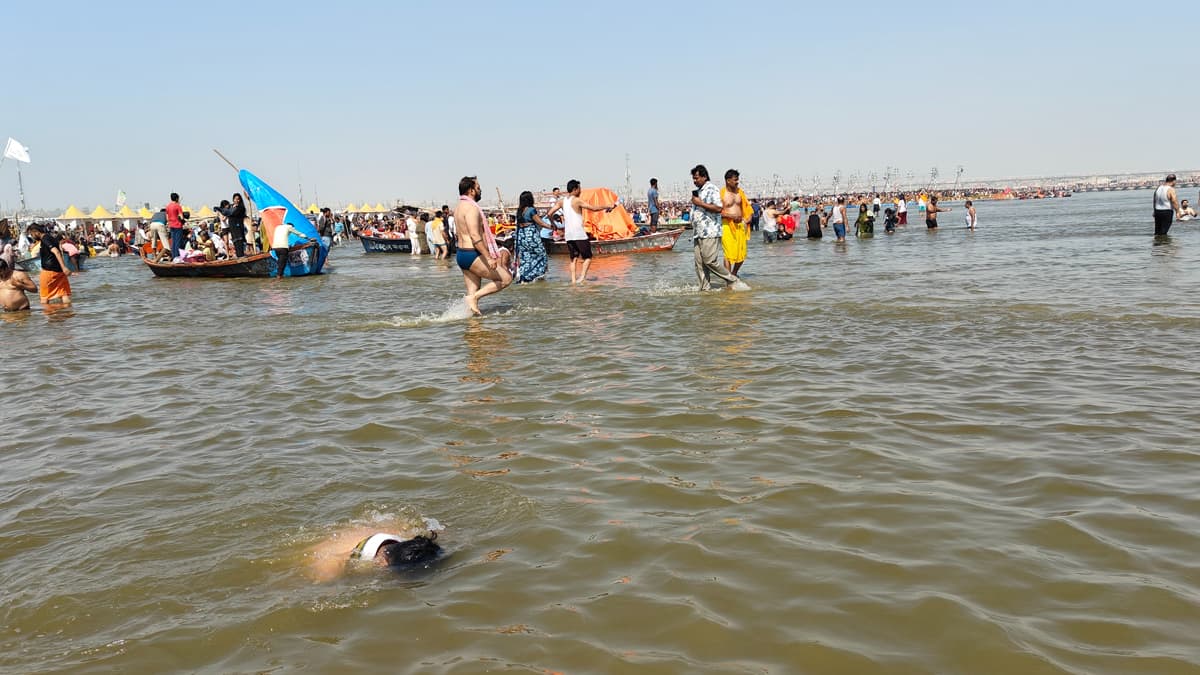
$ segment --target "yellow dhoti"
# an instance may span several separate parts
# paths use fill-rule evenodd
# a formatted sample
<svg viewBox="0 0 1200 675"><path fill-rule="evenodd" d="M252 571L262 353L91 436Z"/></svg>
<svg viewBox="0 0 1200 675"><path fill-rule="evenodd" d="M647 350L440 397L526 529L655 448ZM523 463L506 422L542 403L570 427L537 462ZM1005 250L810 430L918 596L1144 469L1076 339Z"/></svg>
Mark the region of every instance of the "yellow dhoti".
<svg viewBox="0 0 1200 675"><path fill-rule="evenodd" d="M747 249L749 237L749 227L745 222L740 223L726 218L722 218L722 235L721 239L724 256L727 262L732 265L744 262L747 256ZM739 187L738 192L741 202L743 218L748 220L752 211L749 201L744 192ZM723 203L728 189L722 186L720 194Z"/></svg>
<svg viewBox="0 0 1200 675"><path fill-rule="evenodd" d="M746 224L734 222L728 219L722 219L722 235L721 239L724 258L731 264L744 262L747 256L747 251L749 236Z"/></svg>

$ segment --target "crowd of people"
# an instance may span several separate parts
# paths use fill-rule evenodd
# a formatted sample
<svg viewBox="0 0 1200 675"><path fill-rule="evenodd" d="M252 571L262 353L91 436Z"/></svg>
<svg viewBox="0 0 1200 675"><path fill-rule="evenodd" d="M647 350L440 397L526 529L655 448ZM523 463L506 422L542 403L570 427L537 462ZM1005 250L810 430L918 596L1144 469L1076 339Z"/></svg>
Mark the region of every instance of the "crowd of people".
<svg viewBox="0 0 1200 675"><path fill-rule="evenodd" d="M476 176L459 180L459 205L432 210L407 209L377 217L321 209L314 219L319 234L333 247L360 236L408 239L414 256L431 255L440 260L453 256L464 275L466 305L478 315L478 301L513 284L544 280L548 270L548 253L554 242L564 242L569 253L570 284L585 284L592 257L591 238L584 225L586 212L612 211L617 204L589 204L580 198L582 187L578 180L568 180L566 192L553 188L551 205L540 213L531 190L520 193L515 214L499 213L488 216L478 202L483 194ZM953 210L941 205L938 194L921 193L913 203L906 193L774 199L749 199L741 188L739 171L727 169L721 188L712 182L704 164L691 170L694 189L690 202L667 204L659 200L658 179L651 178L644 210L633 209L638 235L651 234L674 218L692 229L695 269L701 290L710 290L714 276L729 287L744 283L738 278L752 233L761 230L764 245L790 240L801 226L807 239L821 239L830 228L838 242L845 242L851 222L850 208L858 206L853 225L855 237L871 238L882 210L884 233L891 234L907 225L910 204L923 213L927 230L939 229L939 215ZM9 312L30 307L26 293L37 291L44 305L71 304L70 276L82 269L83 259L100 251L115 256L133 252L178 264L220 260L251 255L279 243L260 241L260 222L249 217L243 196L237 192L214 208L217 217L193 224L181 205L178 193L171 193L169 203L147 221L114 230L72 231L55 222L33 223L23 232L14 231L6 220L0 220L0 306ZM1168 175L1153 193L1155 236L1166 236L1173 222L1198 217L1188 200L1178 198L1175 175ZM969 198L963 206L964 226L971 231L978 226L977 210ZM38 259L41 269L37 285L19 264L32 256ZM497 238L497 232L505 231L513 214L509 243Z"/></svg>

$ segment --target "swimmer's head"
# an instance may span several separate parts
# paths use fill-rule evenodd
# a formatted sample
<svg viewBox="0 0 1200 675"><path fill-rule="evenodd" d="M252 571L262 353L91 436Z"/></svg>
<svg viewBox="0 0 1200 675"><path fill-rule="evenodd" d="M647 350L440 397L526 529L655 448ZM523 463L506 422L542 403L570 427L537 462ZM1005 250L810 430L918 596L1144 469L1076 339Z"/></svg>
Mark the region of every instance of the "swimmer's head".
<svg viewBox="0 0 1200 675"><path fill-rule="evenodd" d="M435 541L437 533L430 533L430 537L418 536L403 542L390 542L380 547L375 559L376 563L385 565L389 567L404 567L421 565L432 561L438 557L442 549Z"/></svg>

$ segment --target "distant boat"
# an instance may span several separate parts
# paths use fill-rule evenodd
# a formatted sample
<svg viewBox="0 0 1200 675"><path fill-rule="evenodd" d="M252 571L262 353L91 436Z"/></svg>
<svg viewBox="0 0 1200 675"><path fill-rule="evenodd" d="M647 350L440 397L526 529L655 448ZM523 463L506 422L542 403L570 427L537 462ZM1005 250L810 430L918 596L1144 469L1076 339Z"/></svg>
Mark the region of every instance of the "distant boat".
<svg viewBox="0 0 1200 675"><path fill-rule="evenodd" d="M35 274L41 271L40 257L35 256L19 260L14 263L15 268L20 269L29 274Z"/></svg>
<svg viewBox="0 0 1200 675"><path fill-rule="evenodd" d="M411 240L406 237L400 237L394 238L370 236L359 233L359 239L366 253L412 253L412 247Z"/></svg>
<svg viewBox="0 0 1200 675"><path fill-rule="evenodd" d="M143 256L143 261L157 277L218 278L263 278L275 276L278 270L278 264L272 252L268 251L239 258L195 263L181 263L157 262ZM303 258L311 260L320 254L320 242L308 242L292 248L288 258L292 259ZM296 266L304 266L304 262Z"/></svg>
<svg viewBox="0 0 1200 675"><path fill-rule="evenodd" d="M671 230L662 231L646 235L620 239L604 240L594 240L590 241L593 254L598 256L633 253L667 251L672 249L684 231L683 227ZM555 241L550 246L549 252L553 254L569 254L566 241Z"/></svg>

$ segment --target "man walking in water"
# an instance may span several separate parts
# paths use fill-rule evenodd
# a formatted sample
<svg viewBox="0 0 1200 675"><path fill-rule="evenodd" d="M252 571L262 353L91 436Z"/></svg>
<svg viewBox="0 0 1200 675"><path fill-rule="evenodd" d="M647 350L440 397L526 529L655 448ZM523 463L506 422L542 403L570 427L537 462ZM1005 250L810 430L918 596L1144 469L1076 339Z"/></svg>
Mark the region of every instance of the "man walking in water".
<svg viewBox="0 0 1200 675"><path fill-rule="evenodd" d="M456 262L462 271L466 288L465 302L472 314L483 315L478 306L478 299L502 290L512 283L512 277L498 251L489 246L485 232L488 226L478 202L483 193L476 177L468 176L461 179L459 185L460 198L453 215L457 240ZM492 280L492 284L483 286L483 279Z"/></svg>
<svg viewBox="0 0 1200 675"><path fill-rule="evenodd" d="M725 186L720 191L722 203L722 245L726 267L732 275L737 275L746 258L750 228L746 221L750 214L750 206L744 192L739 188L740 174L736 169L729 169L725 174Z"/></svg>
<svg viewBox="0 0 1200 675"><path fill-rule="evenodd" d="M1155 191L1153 200L1155 231L1155 236L1166 236L1175 218L1180 216L1180 208L1175 188L1176 178L1175 174L1168 174L1161 185Z"/></svg>
<svg viewBox="0 0 1200 675"><path fill-rule="evenodd" d="M694 259L701 292L711 289L710 277L715 276L723 280L730 286L738 282L738 277L722 267L718 260L718 250L720 246L722 231L721 215L722 211L722 203L719 189L710 181L708 171L704 165L696 165L691 172L692 180L697 189L693 191L691 214L691 223L693 227Z"/></svg>
<svg viewBox="0 0 1200 675"><path fill-rule="evenodd" d="M971 199L965 202L965 211L966 209L965 221L968 229L972 231L976 228L977 219L976 210Z"/></svg>
<svg viewBox="0 0 1200 675"><path fill-rule="evenodd" d="M650 187L648 191L648 208L650 219L649 227L651 232L657 232L660 216L660 212L658 184L657 178L650 178Z"/></svg>
<svg viewBox="0 0 1200 675"><path fill-rule="evenodd" d="M567 196L554 205L546 216L546 220L561 210L564 218L564 238L567 243L570 259L571 285L584 283L592 256L590 244L584 224L583 211L612 211L616 204L594 206L583 202L580 198L581 186L578 180L572 179L567 182ZM582 270L576 278L576 262L582 259Z"/></svg>

